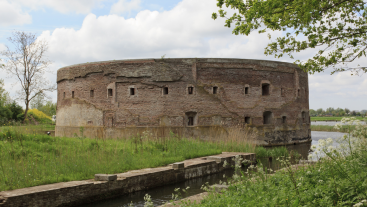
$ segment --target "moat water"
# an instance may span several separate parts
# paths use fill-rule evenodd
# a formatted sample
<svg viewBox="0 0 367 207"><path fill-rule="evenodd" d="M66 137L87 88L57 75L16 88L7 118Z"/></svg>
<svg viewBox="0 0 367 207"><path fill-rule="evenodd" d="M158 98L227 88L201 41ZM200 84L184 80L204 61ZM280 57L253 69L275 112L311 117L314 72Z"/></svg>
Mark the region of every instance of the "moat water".
<svg viewBox="0 0 367 207"><path fill-rule="evenodd" d="M154 206L158 206L170 201L174 192L176 188L184 189L189 186L190 188L186 194L182 193L181 198L183 198L198 194L204 192L201 188L206 182L210 185L217 184L220 182L226 182L228 177L232 176L234 172L233 170L227 170L227 171L216 174L211 175L193 179L180 183L173 184L159 187L144 191L140 191L127 195L90 204L83 205L80 207L123 207L131 205L137 207L143 207L145 202L143 197L147 194L150 194ZM334 132L330 132L312 131L311 134L312 139L312 143L301 144L295 145L290 145L286 147L290 150L295 150L305 158L309 155L310 151L311 145L318 145L318 140L323 139L331 138L334 140L344 135L344 133ZM263 161L264 165L275 170L280 166L274 162L269 162ZM335 122L332 124L335 125Z"/></svg>

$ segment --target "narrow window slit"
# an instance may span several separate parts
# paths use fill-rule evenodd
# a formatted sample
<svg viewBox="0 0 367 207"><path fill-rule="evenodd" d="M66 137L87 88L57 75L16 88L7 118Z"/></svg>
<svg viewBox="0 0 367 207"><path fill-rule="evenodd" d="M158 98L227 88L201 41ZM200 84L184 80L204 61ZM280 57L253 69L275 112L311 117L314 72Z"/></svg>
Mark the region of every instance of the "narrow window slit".
<svg viewBox="0 0 367 207"><path fill-rule="evenodd" d="M72 98L74 98L74 91L72 91Z"/></svg>
<svg viewBox="0 0 367 207"><path fill-rule="evenodd" d="M188 94L193 94L193 87L188 87Z"/></svg>
<svg viewBox="0 0 367 207"><path fill-rule="evenodd" d="M108 96L111 97L113 96L113 89L108 89Z"/></svg>
<svg viewBox="0 0 367 207"><path fill-rule="evenodd" d="M130 88L130 95L135 95L135 88Z"/></svg>
<svg viewBox="0 0 367 207"><path fill-rule="evenodd" d="M94 90L90 90L90 97L94 97Z"/></svg>
<svg viewBox="0 0 367 207"><path fill-rule="evenodd" d="M249 90L249 88L247 87L245 87L245 94L248 94Z"/></svg>
<svg viewBox="0 0 367 207"><path fill-rule="evenodd" d="M286 122L286 116L282 116L282 123L285 124Z"/></svg>
<svg viewBox="0 0 367 207"><path fill-rule="evenodd" d="M168 94L168 87L164 87L163 90L163 94L166 95Z"/></svg>
<svg viewBox="0 0 367 207"><path fill-rule="evenodd" d="M213 86L213 94L217 94L218 89L219 88L215 86L214 88Z"/></svg>

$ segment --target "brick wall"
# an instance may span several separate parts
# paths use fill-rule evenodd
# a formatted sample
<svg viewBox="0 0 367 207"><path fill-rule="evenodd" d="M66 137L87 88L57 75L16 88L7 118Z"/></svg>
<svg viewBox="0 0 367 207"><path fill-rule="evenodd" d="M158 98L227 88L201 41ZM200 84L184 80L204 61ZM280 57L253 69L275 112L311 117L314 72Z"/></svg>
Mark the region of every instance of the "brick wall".
<svg viewBox="0 0 367 207"><path fill-rule="evenodd" d="M210 130L212 126L220 126L229 127L244 123L246 117L250 117L250 127L256 127L259 131L259 144L292 143L290 142L310 140L310 126L308 114L309 107L308 94L308 75L294 64L270 61L238 59L198 59L154 59L111 61L81 64L58 69L58 98L56 136L69 136L73 128L83 126L87 136L123 137L130 136L144 128L172 127L186 135L201 135L201 131ZM263 116L266 111L271 111L270 124L264 124ZM262 95L262 86L269 84L268 95ZM192 126L188 126L190 117L193 117ZM302 112L306 112L306 117L302 117ZM287 120L283 124L283 116ZM189 87L193 88L190 95ZM74 90L74 98L71 97Z"/></svg>

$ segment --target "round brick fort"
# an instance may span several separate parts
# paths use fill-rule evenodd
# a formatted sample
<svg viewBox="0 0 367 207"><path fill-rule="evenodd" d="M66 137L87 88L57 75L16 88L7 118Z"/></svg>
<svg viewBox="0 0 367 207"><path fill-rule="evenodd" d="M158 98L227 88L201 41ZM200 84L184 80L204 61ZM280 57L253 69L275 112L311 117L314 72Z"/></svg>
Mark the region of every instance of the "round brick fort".
<svg viewBox="0 0 367 207"><path fill-rule="evenodd" d="M59 69L57 73L57 89L58 93L57 110L56 136L63 136L72 137L75 133L80 135L80 128L83 127L83 135L92 138L105 138L130 137L147 130L159 130L167 127L171 130L187 137L206 137L216 128L220 127L224 129L236 126L246 126L257 129L258 134L257 143L262 145L273 144L286 144L311 141L311 137L309 113L309 105L308 74L295 65L290 63L260 60L241 59L204 58L170 58L166 59L149 59L119 60L88 63L69 66Z"/></svg>

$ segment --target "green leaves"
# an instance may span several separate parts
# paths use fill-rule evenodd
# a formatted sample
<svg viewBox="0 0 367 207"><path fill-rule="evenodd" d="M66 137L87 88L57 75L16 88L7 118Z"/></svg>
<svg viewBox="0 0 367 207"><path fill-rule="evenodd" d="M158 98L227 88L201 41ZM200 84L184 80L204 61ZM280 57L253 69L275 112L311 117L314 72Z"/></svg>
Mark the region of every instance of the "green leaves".
<svg viewBox="0 0 367 207"><path fill-rule="evenodd" d="M265 50L264 54L269 55L273 55L278 58L283 57L283 54L293 57L293 53L295 53L312 48L318 48L321 52L317 52L313 57L306 61L296 61L299 66L310 73L320 72L330 67L334 69L332 73L340 71L357 69L363 72L367 72L366 67L352 68L344 67L343 63L353 62L356 58L366 57L367 43L367 13L366 2L362 0L272 0L265 1L254 0L217 0L217 6L221 9L216 13L211 14L213 19L217 19L217 16L228 18L225 22L225 27L231 27L234 22L233 34L238 35L248 35L256 29L260 33L264 33L269 30L276 31L287 31L285 36L277 38L275 42L269 43ZM224 5L229 8L237 11L230 17L226 17L226 11L222 9Z"/></svg>

